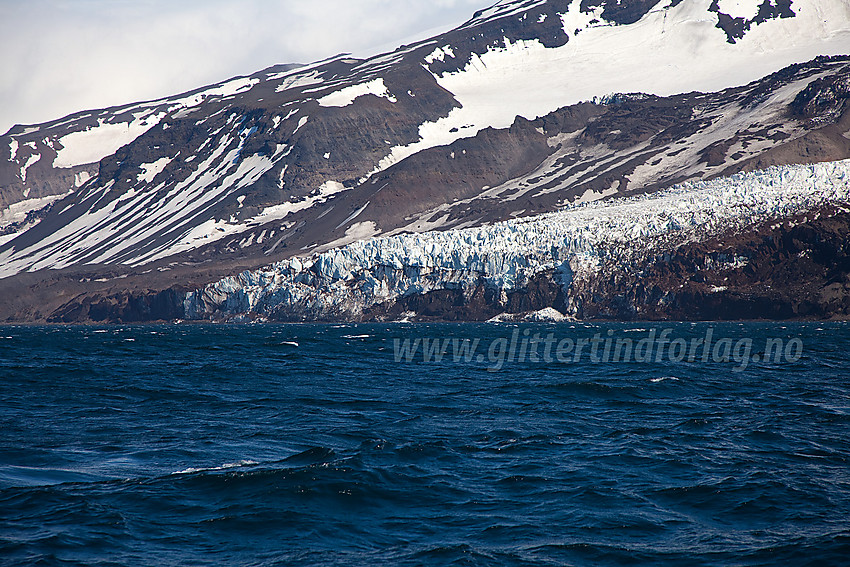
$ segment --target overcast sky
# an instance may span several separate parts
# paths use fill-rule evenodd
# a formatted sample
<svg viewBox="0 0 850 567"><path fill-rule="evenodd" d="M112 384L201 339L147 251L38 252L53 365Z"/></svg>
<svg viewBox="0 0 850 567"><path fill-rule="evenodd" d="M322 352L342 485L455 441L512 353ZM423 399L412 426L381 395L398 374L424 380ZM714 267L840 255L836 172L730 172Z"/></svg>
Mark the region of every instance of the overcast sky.
<svg viewBox="0 0 850 567"><path fill-rule="evenodd" d="M494 4L494 0L0 0L0 133L5 133L12 125L45 122L74 112L167 96L239 75L246 75L277 63L307 63L343 52L365 54L380 46L389 49L414 38L424 37L426 31L443 31L470 18L474 11Z"/></svg>

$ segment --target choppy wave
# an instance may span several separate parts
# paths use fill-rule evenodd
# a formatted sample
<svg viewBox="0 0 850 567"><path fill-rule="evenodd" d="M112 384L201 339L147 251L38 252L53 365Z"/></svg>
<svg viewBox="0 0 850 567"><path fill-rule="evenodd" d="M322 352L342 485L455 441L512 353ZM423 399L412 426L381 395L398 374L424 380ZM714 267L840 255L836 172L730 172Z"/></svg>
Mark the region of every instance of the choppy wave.
<svg viewBox="0 0 850 567"><path fill-rule="evenodd" d="M230 463L226 463L219 466L207 467L191 467L178 471L173 472L172 474L192 474L202 472L207 472L225 470L243 467L248 467L259 464L255 461L247 460L241 460L241 461Z"/></svg>
<svg viewBox="0 0 850 567"><path fill-rule="evenodd" d="M802 337L806 356L789 366L752 365L738 374L725 364L513 364L495 373L476 363L394 363L392 340L423 334L480 338L484 343L505 334L507 326L480 325L340 326L130 327L115 335L82 328L15 329L15 340L4 343L0 369L6 377L0 407L0 556L4 565L58 564L183 565L585 565L662 564L691 565L840 565L850 554L848 462L850 414L850 365L843 353L850 336L847 324L719 325L717 333L742 333L757 339L775 335ZM591 336L606 326L539 325L569 336ZM681 324L674 333L701 335L707 325ZM281 335L302 345L288 354L279 347ZM369 341L351 341L347 335L369 335Z"/></svg>

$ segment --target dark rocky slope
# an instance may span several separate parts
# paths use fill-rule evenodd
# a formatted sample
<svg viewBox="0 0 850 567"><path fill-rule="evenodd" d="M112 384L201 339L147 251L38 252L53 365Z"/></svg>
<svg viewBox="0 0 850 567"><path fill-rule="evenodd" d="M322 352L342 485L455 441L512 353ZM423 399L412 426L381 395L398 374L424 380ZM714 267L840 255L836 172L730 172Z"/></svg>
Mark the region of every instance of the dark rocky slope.
<svg viewBox="0 0 850 567"><path fill-rule="evenodd" d="M631 266L632 270L612 270L592 286L574 292L574 300L582 305L581 315L586 318L668 320L819 319L850 319L850 248L847 237L850 232L850 212L832 209L816 211L778 224L768 223L742 234L729 234L697 244L689 244L652 258L644 266Z"/></svg>

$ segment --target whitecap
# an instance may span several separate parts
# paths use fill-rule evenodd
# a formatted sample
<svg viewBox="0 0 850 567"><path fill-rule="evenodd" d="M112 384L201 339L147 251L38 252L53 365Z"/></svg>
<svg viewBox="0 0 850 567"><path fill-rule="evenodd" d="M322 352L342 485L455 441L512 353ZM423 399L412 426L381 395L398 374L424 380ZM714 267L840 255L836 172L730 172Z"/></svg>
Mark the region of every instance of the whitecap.
<svg viewBox="0 0 850 567"><path fill-rule="evenodd" d="M243 460L233 463L226 463L220 466L214 467L198 467L200 468L191 467L183 470L172 472L171 475L184 474L191 474L201 472L205 472L225 470L235 468L251 466L259 464L258 462L247 460Z"/></svg>

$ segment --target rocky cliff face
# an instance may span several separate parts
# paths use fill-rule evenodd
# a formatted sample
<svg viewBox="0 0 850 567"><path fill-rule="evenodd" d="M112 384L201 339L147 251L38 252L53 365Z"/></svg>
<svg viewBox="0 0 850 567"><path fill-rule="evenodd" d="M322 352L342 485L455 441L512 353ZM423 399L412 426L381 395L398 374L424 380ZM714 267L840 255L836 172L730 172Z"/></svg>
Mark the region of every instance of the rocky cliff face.
<svg viewBox="0 0 850 567"><path fill-rule="evenodd" d="M669 320L828 319L847 320L850 316L850 257L847 244L850 217L845 207L828 207L776 222L770 221L742 233L730 233L701 242L681 246L651 259L637 271L615 270L574 294L581 307L581 316L589 319L644 320Z"/></svg>
<svg viewBox="0 0 850 567"><path fill-rule="evenodd" d="M304 258L373 236L471 227L558 210L576 203L653 192L687 180L709 179L773 165L827 161L850 157L850 113L845 102L850 60L843 55L850 40L850 5L822 0L766 1L747 6L707 0L516 0L499 2L446 34L366 60L343 56L306 66L281 66L167 99L74 115L45 125L13 128L0 142L11 150L0 168L0 232L0 274L9 288L39 305L0 301L0 318L38 317L87 320L95 312L119 319L124 297L153 297L216 281L225 274L294 257ZM36 291L38 285L74 295L65 303ZM103 311L75 307L103 303ZM50 270L37 277L23 273Z"/></svg>

